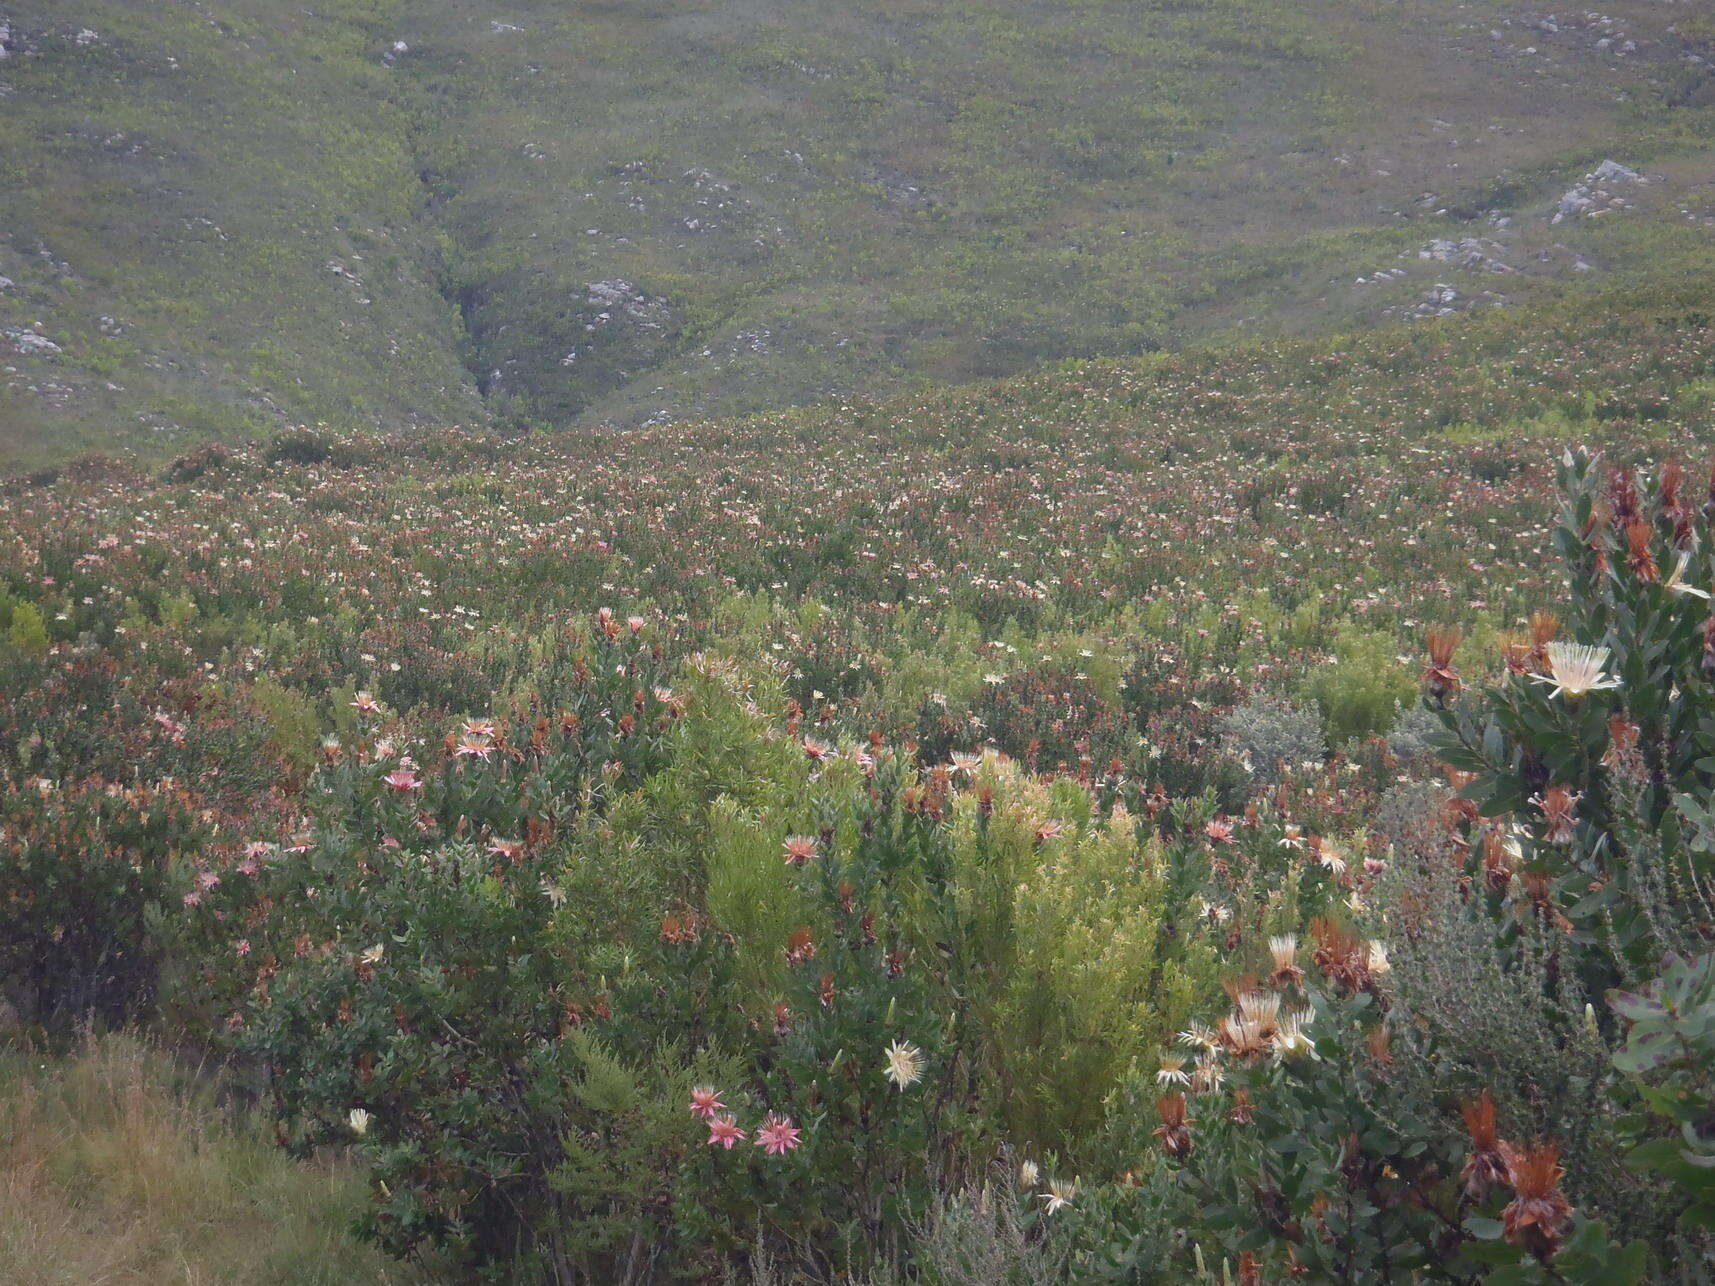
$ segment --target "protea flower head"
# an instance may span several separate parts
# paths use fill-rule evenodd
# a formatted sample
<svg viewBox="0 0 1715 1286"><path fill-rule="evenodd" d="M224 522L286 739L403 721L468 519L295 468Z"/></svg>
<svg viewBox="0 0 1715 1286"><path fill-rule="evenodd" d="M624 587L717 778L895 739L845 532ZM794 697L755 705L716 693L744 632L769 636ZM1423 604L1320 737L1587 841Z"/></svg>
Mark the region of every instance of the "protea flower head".
<svg viewBox="0 0 1715 1286"><path fill-rule="evenodd" d="M1496 1107L1492 1094L1486 1088L1476 1098L1465 1101L1460 1107L1470 1139L1470 1150L1461 1173L1461 1180L1468 1194L1477 1201L1483 1201L1492 1186L1506 1179L1507 1170L1498 1135L1496 1120Z"/></svg>
<svg viewBox="0 0 1715 1286"><path fill-rule="evenodd" d="M912 1044L895 1040L884 1050L885 1060L884 1074L898 1089L903 1090L920 1079L923 1073L925 1061L921 1050Z"/></svg>
<svg viewBox="0 0 1715 1286"><path fill-rule="evenodd" d="M1517 1149L1503 1142L1500 1146L1507 1165L1508 1181L1514 1189L1516 1196L1502 1213L1503 1229L1508 1240L1523 1246L1543 1262L1551 1259L1558 1250L1572 1211L1571 1205L1558 1186L1565 1172L1559 1163L1559 1147L1551 1141Z"/></svg>
<svg viewBox="0 0 1715 1286"><path fill-rule="evenodd" d="M1576 699L1591 692L1621 687L1620 679L1603 673L1610 655L1609 648L1575 643L1549 642L1544 649L1551 674L1531 676L1534 680L1554 685L1550 695Z"/></svg>
<svg viewBox="0 0 1715 1286"><path fill-rule="evenodd" d="M1667 579L1661 583L1663 588L1676 597L1690 596L1706 600L1710 598L1710 591L1698 588L1686 582L1685 577L1691 557L1690 551L1682 550L1678 555L1674 568Z"/></svg>
<svg viewBox="0 0 1715 1286"><path fill-rule="evenodd" d="M1187 1115L1187 1101L1183 1095L1175 1094L1157 1098L1156 1108L1162 1124L1152 1133L1161 1140L1163 1149L1170 1157L1181 1160L1188 1156L1193 1149L1194 1143L1189 1129L1190 1121Z"/></svg>

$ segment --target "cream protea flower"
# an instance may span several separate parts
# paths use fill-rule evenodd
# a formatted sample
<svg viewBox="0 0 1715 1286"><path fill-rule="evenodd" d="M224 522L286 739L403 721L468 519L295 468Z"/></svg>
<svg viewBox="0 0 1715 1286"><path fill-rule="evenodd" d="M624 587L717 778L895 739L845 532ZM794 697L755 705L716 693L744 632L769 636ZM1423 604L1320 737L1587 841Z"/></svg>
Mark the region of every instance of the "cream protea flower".
<svg viewBox="0 0 1715 1286"><path fill-rule="evenodd" d="M385 952L384 944L378 943L366 949L361 954L361 958L364 963L370 965L377 965L383 960Z"/></svg>
<svg viewBox="0 0 1715 1286"><path fill-rule="evenodd" d="M1321 1058L1316 1050L1314 1041L1304 1030L1312 1014L1305 1012L1289 1014L1282 1019L1273 1039L1274 1049L1277 1061L1306 1055L1314 1059Z"/></svg>
<svg viewBox="0 0 1715 1286"><path fill-rule="evenodd" d="M1611 652L1608 648L1561 642L1549 642L1545 648L1551 672L1547 675L1532 675L1533 680L1554 685L1550 695L1575 699L1590 692L1620 687L1620 679L1603 673Z"/></svg>
<svg viewBox="0 0 1715 1286"><path fill-rule="evenodd" d="M1019 1171L1019 1182L1021 1187L1028 1189L1036 1187L1040 1178L1040 1172L1037 1163L1032 1160L1026 1159L1021 1163Z"/></svg>
<svg viewBox="0 0 1715 1286"><path fill-rule="evenodd" d="M1188 1087L1190 1083L1190 1077L1185 1070L1187 1059L1177 1056L1164 1056L1161 1060L1156 1077L1159 1086L1167 1087L1175 1084Z"/></svg>
<svg viewBox="0 0 1715 1286"><path fill-rule="evenodd" d="M902 1091L922 1077L925 1061L921 1050L911 1043L894 1040L884 1052L886 1061L883 1074Z"/></svg>
<svg viewBox="0 0 1715 1286"><path fill-rule="evenodd" d="M1069 1183L1061 1180L1050 1180L1048 1192L1042 1194L1045 1205L1045 1213L1053 1214L1066 1207L1070 1206L1077 1190L1077 1185L1075 1181Z"/></svg>
<svg viewBox="0 0 1715 1286"><path fill-rule="evenodd" d="M1278 1022L1281 1002L1278 995L1255 991L1249 991L1240 995L1237 1000L1237 1009L1240 1017L1246 1021L1268 1026Z"/></svg>
<svg viewBox="0 0 1715 1286"><path fill-rule="evenodd" d="M1368 965L1370 972L1374 975L1381 975L1390 971L1391 967L1385 945L1380 940L1371 940L1368 945Z"/></svg>
<svg viewBox="0 0 1715 1286"><path fill-rule="evenodd" d="M1185 1030L1178 1033L1175 1039L1181 1045L1209 1050L1216 1048L1219 1043L1219 1038L1213 1029L1201 1022L1192 1019Z"/></svg>
<svg viewBox="0 0 1715 1286"><path fill-rule="evenodd" d="M1317 849L1316 854L1316 861L1337 878L1345 875L1349 865L1344 858L1331 843L1323 841Z"/></svg>
<svg viewBox="0 0 1715 1286"><path fill-rule="evenodd" d="M1269 979L1269 985L1280 990L1299 983L1303 980L1303 970L1295 963L1298 944L1296 934L1272 935L1268 941L1272 961L1272 972Z"/></svg>
<svg viewBox="0 0 1715 1286"><path fill-rule="evenodd" d="M1194 1092L1205 1093L1218 1089L1224 1078L1224 1071L1216 1053L1212 1050L1203 1052L1198 1058L1191 1079L1191 1087Z"/></svg>
<svg viewBox="0 0 1715 1286"><path fill-rule="evenodd" d="M362 1136L366 1134L373 1118L367 1110L360 1108L353 1108L348 1115L348 1124L355 1135Z"/></svg>
<svg viewBox="0 0 1715 1286"><path fill-rule="evenodd" d="M1676 596L1688 595L1707 600L1710 598L1710 593L1686 583L1684 578L1691 556L1689 551L1680 551L1675 566L1670 576L1662 583L1664 589Z"/></svg>

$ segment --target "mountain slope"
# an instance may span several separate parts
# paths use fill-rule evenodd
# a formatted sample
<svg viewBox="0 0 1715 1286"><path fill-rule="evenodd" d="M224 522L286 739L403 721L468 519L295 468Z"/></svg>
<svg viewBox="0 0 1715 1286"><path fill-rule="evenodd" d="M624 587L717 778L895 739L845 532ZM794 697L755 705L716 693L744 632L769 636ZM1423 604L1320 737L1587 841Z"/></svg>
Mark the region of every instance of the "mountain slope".
<svg viewBox="0 0 1715 1286"><path fill-rule="evenodd" d="M1602 14L1551 17L1537 5L1245 0L904 0L845 8L740 0L562 3L558 0L332 0L311 10L259 0L0 0L0 306L0 461L29 463L99 446L165 454L203 437L250 435L298 421L387 428L458 421L517 427L724 415L861 392L987 377L1066 357L1139 353L1236 333L1315 330L1526 301L1582 281L1699 253L1709 238L1715 159L1715 23L1686 6L1627 0Z"/></svg>
<svg viewBox="0 0 1715 1286"><path fill-rule="evenodd" d="M366 24L261 0L138 5L122 0L7 4L8 52L0 71L0 277L0 361L15 369L0 381L0 453L25 460L111 444L162 452L208 436L241 436L292 420L397 424L477 418L482 409L459 357L457 319L437 289L435 240L422 220L407 108L376 57Z"/></svg>

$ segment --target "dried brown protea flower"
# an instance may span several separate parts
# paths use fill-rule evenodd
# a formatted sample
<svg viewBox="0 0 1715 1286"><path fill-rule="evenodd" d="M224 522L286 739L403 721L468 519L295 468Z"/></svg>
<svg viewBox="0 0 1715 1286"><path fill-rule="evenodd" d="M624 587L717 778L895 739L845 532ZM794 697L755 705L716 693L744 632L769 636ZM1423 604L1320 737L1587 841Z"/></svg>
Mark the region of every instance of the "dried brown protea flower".
<svg viewBox="0 0 1715 1286"><path fill-rule="evenodd" d="M1543 812L1545 821L1544 842L1557 845L1569 844L1575 836L1575 806L1583 796L1562 785L1554 785L1532 800Z"/></svg>
<svg viewBox="0 0 1715 1286"><path fill-rule="evenodd" d="M1572 1206L1558 1186L1565 1172L1559 1163L1559 1148L1552 1142L1545 1142L1519 1149L1504 1143L1500 1146L1507 1165L1507 1180L1516 1193L1514 1199L1502 1213L1503 1229L1507 1240L1524 1247L1543 1262L1551 1259L1558 1250L1571 1216Z"/></svg>
<svg viewBox="0 0 1715 1286"><path fill-rule="evenodd" d="M1390 1046L1390 1031L1384 1023L1378 1023L1367 1031L1365 1037L1366 1046L1378 1069L1384 1072L1392 1068L1394 1061Z"/></svg>
<svg viewBox="0 0 1715 1286"><path fill-rule="evenodd" d="M1475 1200L1482 1201L1494 1185L1507 1180L1507 1164L1497 1132L1495 1103L1491 1092L1485 1088L1476 1098L1466 1100L1460 1107L1471 1142L1471 1148L1461 1173L1461 1180L1467 1193Z"/></svg>
<svg viewBox="0 0 1715 1286"><path fill-rule="evenodd" d="M1482 843L1482 863L1485 882L1490 892L1497 894L1504 893L1510 885L1514 869L1515 854L1512 846L1498 831L1491 829L1484 836Z"/></svg>
<svg viewBox="0 0 1715 1286"><path fill-rule="evenodd" d="M1658 510L1660 519L1670 530L1674 545L1685 547L1694 536L1694 518L1691 508L1683 500L1681 492L1686 475L1684 467L1676 460L1669 460L1661 469L1658 492Z"/></svg>
<svg viewBox="0 0 1715 1286"><path fill-rule="evenodd" d="M1635 518L1627 524L1625 531L1627 546L1627 566L1636 579L1646 582L1659 581L1660 574L1651 546L1653 531L1649 523L1640 518Z"/></svg>
<svg viewBox="0 0 1715 1286"><path fill-rule="evenodd" d="M790 933L785 950L786 961L790 964L796 964L815 958L816 950L811 929L807 926L801 926Z"/></svg>
<svg viewBox="0 0 1715 1286"><path fill-rule="evenodd" d="M1532 613L1528 623L1531 640L1531 666L1539 672L1548 669L1547 646L1559 636L1560 621L1551 612L1537 611Z"/></svg>
<svg viewBox="0 0 1715 1286"><path fill-rule="evenodd" d="M1607 494L1614 524L1622 527L1639 517L1639 501L1633 473L1630 467L1622 466L1611 470L1608 480Z"/></svg>
<svg viewBox="0 0 1715 1286"><path fill-rule="evenodd" d="M1640 727L1620 713L1611 714L1608 722L1609 744L1602 758L1603 765L1628 777L1637 778L1643 771L1642 757L1639 748Z"/></svg>
<svg viewBox="0 0 1715 1286"><path fill-rule="evenodd" d="M1311 922L1311 930L1317 945L1312 957L1315 964L1343 994L1351 994L1371 988L1370 952L1354 933L1327 917L1318 917Z"/></svg>
<svg viewBox="0 0 1715 1286"><path fill-rule="evenodd" d="M1507 671L1514 674L1528 674L1535 668L1533 644L1528 640L1516 635L1505 635L1500 640L1501 660Z"/></svg>
<svg viewBox="0 0 1715 1286"><path fill-rule="evenodd" d="M1461 639L1460 631L1450 626L1434 626L1427 631L1426 640L1429 662L1420 676L1420 681L1427 695L1438 704L1444 704L1446 700L1460 691L1462 683L1451 668L1452 657Z"/></svg>
<svg viewBox="0 0 1715 1286"><path fill-rule="evenodd" d="M1247 1090L1241 1088L1235 1091L1233 1101L1229 1111L1229 1118L1236 1124L1245 1125L1250 1123L1254 1118L1255 1109Z"/></svg>
<svg viewBox="0 0 1715 1286"><path fill-rule="evenodd" d="M1190 1122L1187 1116L1187 1102L1184 1096L1176 1094L1161 1097L1156 1102L1156 1108L1162 1123L1154 1132L1154 1136L1161 1139L1163 1150L1176 1160L1182 1160L1190 1155L1194 1146L1189 1127Z"/></svg>

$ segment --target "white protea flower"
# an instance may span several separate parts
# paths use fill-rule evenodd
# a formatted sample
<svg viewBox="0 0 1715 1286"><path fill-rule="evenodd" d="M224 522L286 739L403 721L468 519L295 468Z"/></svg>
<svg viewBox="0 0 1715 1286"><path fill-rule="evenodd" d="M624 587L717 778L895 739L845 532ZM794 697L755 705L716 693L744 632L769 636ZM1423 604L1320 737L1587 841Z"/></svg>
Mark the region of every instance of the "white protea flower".
<svg viewBox="0 0 1715 1286"><path fill-rule="evenodd" d="M348 1123L353 1133L361 1137L367 1133L373 1118L367 1110L360 1108L352 1108L348 1115Z"/></svg>
<svg viewBox="0 0 1715 1286"><path fill-rule="evenodd" d="M1020 1164L1019 1177L1020 1186L1027 1189L1036 1187L1040 1178L1040 1172L1037 1163L1032 1160L1026 1159Z"/></svg>
<svg viewBox="0 0 1715 1286"><path fill-rule="evenodd" d="M1688 595L1706 600L1711 598L1710 592L1691 586L1684 579L1691 555L1689 551L1680 551L1675 566L1669 577L1662 583L1665 590L1676 596Z"/></svg>
<svg viewBox="0 0 1715 1286"><path fill-rule="evenodd" d="M1551 671L1551 675L1532 675L1533 680L1554 685L1550 695L1575 699L1590 692L1621 687L1620 679L1603 673L1610 655L1609 648L1561 642L1550 642L1545 647Z"/></svg>
<svg viewBox="0 0 1715 1286"><path fill-rule="evenodd" d="M366 949L361 954L361 958L364 963L370 965L377 965L383 960L385 953L384 944L378 943Z"/></svg>
<svg viewBox="0 0 1715 1286"><path fill-rule="evenodd" d="M886 1060L884 1075L902 1091L921 1078L924 1068L924 1058L921 1050L912 1044L895 1040L884 1052Z"/></svg>
<svg viewBox="0 0 1715 1286"><path fill-rule="evenodd" d="M1166 1087L1177 1084L1181 1086L1190 1087L1190 1076L1185 1070L1187 1060L1182 1057L1169 1055L1162 1057L1156 1077L1159 1086Z"/></svg>

